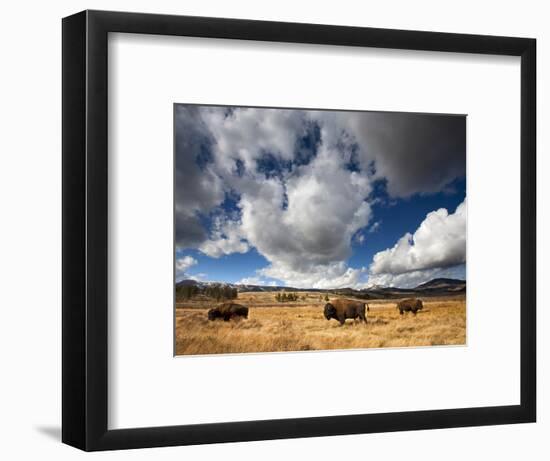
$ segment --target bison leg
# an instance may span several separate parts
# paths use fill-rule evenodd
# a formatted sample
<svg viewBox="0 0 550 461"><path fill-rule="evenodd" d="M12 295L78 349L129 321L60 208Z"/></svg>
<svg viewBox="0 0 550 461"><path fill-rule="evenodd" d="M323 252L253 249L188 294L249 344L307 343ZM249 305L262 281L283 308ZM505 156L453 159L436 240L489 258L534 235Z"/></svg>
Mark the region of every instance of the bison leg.
<svg viewBox="0 0 550 461"><path fill-rule="evenodd" d="M339 317L338 320L341 326L343 326L345 322L345 317Z"/></svg>
<svg viewBox="0 0 550 461"><path fill-rule="evenodd" d="M400 315L403 315L404 313L403 309L399 309L400 313Z"/></svg>
<svg viewBox="0 0 550 461"><path fill-rule="evenodd" d="M413 308L415 309L412 309L412 313L416 316L417 312L417 309Z"/></svg>

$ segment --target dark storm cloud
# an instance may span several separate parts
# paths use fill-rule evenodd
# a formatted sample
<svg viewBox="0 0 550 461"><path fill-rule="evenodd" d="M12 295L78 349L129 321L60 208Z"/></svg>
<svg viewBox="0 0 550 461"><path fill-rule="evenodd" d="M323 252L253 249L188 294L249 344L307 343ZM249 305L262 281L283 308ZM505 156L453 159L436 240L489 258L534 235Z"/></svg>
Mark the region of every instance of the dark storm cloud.
<svg viewBox="0 0 550 461"><path fill-rule="evenodd" d="M355 114L349 118L349 129L356 138L360 148L363 168L367 168L373 161L377 178L387 178L387 190L390 196L404 198L417 194L427 194L439 192L455 179L465 175L466 159L466 116L429 115L421 114L367 112Z"/></svg>
<svg viewBox="0 0 550 461"><path fill-rule="evenodd" d="M178 213L176 211L175 220L175 227L176 231L175 236L177 246L181 248L195 248L207 240L208 235L197 216L192 214Z"/></svg>
<svg viewBox="0 0 550 461"><path fill-rule="evenodd" d="M206 240L208 236L200 221L199 214L205 214L223 202L224 196L223 185L219 178L211 169L208 157L213 140L200 115L200 109L192 106L177 105L175 109L175 198L176 204L175 208L176 244L180 247L197 247Z"/></svg>

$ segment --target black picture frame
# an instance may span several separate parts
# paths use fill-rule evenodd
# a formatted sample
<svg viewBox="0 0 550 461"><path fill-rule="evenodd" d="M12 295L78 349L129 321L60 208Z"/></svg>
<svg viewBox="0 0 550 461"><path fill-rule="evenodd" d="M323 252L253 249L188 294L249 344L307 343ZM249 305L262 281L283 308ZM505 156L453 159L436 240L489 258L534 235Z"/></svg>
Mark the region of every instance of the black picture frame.
<svg viewBox="0 0 550 461"><path fill-rule="evenodd" d="M534 422L536 418L536 39L275 22L98 11L84 11L63 19L62 68L63 223L62 356L62 442L89 451L352 434ZM520 405L335 416L109 430L107 425L108 405L108 251L107 122L108 118L107 49L109 31L113 32L297 43L520 56L521 60L521 321L521 386Z"/></svg>

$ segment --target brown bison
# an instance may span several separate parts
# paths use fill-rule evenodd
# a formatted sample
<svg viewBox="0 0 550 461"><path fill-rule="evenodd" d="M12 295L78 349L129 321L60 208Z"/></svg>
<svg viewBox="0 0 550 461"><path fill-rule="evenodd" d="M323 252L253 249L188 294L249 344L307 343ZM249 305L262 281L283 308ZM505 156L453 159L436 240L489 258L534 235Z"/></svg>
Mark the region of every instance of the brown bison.
<svg viewBox="0 0 550 461"><path fill-rule="evenodd" d="M339 321L340 325L344 324L346 319L358 319L367 323L366 313L369 309L365 303L357 301L344 299L338 299L327 303L324 308L324 315L327 320L333 318Z"/></svg>
<svg viewBox="0 0 550 461"><path fill-rule="evenodd" d="M225 321L228 321L233 318L238 318L243 317L246 319L248 318L248 314L249 308L242 305L234 303L225 303L221 305L208 311L208 319L212 321L221 318Z"/></svg>
<svg viewBox="0 0 550 461"><path fill-rule="evenodd" d="M423 304L421 300L416 298L411 298L402 300L397 303L397 308L402 316L406 312L412 312L415 316L419 310L423 309Z"/></svg>

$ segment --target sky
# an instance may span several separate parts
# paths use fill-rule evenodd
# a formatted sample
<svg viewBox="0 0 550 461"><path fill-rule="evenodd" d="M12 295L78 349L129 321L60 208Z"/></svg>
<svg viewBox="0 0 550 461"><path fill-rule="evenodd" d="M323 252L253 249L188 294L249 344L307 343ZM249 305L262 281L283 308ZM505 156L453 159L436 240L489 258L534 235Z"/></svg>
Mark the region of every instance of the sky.
<svg viewBox="0 0 550 461"><path fill-rule="evenodd" d="M256 108L175 104L175 212L176 280L189 279L247 284L326 289L347 287L360 289L376 286L412 287L438 277L466 279L466 116L460 115Z"/></svg>

